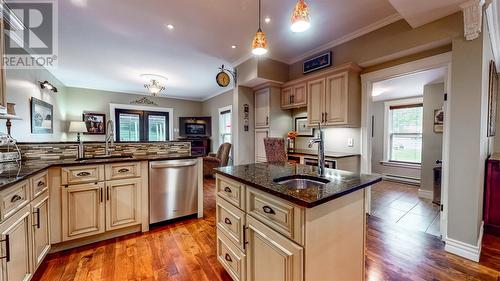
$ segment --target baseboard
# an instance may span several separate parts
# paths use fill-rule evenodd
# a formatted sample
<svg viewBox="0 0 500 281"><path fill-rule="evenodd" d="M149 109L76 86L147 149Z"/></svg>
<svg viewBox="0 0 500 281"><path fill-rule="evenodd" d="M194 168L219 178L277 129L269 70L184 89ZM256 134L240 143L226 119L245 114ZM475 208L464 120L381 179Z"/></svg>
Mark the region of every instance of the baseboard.
<svg viewBox="0 0 500 281"><path fill-rule="evenodd" d="M479 263L482 246L483 231L484 227L484 221L481 225L477 245L472 245L456 240L448 238L445 239L445 251L465 258Z"/></svg>
<svg viewBox="0 0 500 281"><path fill-rule="evenodd" d="M433 191L425 190L421 189L418 189L418 197L426 199L428 199L432 200L433 198Z"/></svg>
<svg viewBox="0 0 500 281"><path fill-rule="evenodd" d="M383 174L383 179L389 181L408 184L418 186L420 186L420 179L408 177L401 176L397 175L389 174Z"/></svg>

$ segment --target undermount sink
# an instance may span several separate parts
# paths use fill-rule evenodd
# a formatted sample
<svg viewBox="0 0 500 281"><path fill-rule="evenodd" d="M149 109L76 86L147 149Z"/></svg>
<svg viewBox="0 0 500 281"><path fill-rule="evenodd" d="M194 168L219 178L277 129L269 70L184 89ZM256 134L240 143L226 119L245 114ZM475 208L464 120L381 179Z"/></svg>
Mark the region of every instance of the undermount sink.
<svg viewBox="0 0 500 281"><path fill-rule="evenodd" d="M84 161L93 160L110 159L130 159L134 157L130 155L104 155L102 156L88 157L78 158L74 161Z"/></svg>
<svg viewBox="0 0 500 281"><path fill-rule="evenodd" d="M330 182L330 180L323 178L311 176L303 175L294 175L290 176L287 176L274 179L273 182L285 185L293 189L305 189L313 187L322 187Z"/></svg>

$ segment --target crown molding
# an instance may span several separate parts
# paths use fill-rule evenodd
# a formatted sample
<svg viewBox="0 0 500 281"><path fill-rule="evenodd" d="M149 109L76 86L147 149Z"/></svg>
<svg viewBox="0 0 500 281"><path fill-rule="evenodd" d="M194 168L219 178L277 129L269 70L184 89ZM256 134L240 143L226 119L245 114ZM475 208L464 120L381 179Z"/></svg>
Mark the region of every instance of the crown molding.
<svg viewBox="0 0 500 281"><path fill-rule="evenodd" d="M398 13L392 15L371 24L357 30L351 33L329 42L318 47L312 50L307 52L304 54L291 59L288 64L292 64L305 59L318 53L325 50L330 49L334 47L342 44L367 34L388 25L400 20L403 19Z"/></svg>
<svg viewBox="0 0 500 281"><path fill-rule="evenodd" d="M201 102L204 102L209 100L215 97L223 94L232 90L234 90L234 87L231 88L225 89L224 89L220 91L205 98L201 99Z"/></svg>

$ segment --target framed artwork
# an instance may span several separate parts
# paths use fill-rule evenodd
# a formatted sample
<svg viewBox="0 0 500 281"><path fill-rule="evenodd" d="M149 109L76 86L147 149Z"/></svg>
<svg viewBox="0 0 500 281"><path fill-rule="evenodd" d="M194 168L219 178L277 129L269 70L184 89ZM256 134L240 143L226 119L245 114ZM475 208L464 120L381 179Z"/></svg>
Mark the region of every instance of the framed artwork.
<svg viewBox="0 0 500 281"><path fill-rule="evenodd" d="M53 106L50 104L41 100L32 97L30 102L31 110L31 133L36 134L53 134Z"/></svg>
<svg viewBox="0 0 500 281"><path fill-rule="evenodd" d="M332 59L331 61L332 53L333 52L329 52L322 54L313 58L304 61L303 66L303 74L309 73L314 71L328 67L332 65Z"/></svg>
<svg viewBox="0 0 500 281"><path fill-rule="evenodd" d="M105 135L106 133L106 115L101 113L97 113L85 112L83 114L83 121L85 122L87 129L88 132L84 134L99 135Z"/></svg>
<svg viewBox="0 0 500 281"><path fill-rule="evenodd" d="M440 109L438 109L434 110L434 132L437 133L441 133L443 132L444 124L444 112L442 108Z"/></svg>
<svg viewBox="0 0 500 281"><path fill-rule="evenodd" d="M295 131L297 132L297 136L302 137L314 137L314 128L308 127L307 117L299 117L295 118Z"/></svg>
<svg viewBox="0 0 500 281"><path fill-rule="evenodd" d="M496 135L496 117L497 113L496 111L497 107L498 89L498 74L496 68L495 62L491 59L489 67L489 78L488 101L488 118L487 137L491 137Z"/></svg>

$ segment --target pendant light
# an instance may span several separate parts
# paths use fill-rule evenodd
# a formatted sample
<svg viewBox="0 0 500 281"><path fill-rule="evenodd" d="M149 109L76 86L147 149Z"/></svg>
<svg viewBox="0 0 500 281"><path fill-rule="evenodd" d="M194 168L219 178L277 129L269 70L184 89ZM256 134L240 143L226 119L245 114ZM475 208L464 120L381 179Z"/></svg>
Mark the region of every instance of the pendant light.
<svg viewBox="0 0 500 281"><path fill-rule="evenodd" d="M267 47L267 43L265 35L261 28L261 0L259 0L259 6L258 21L259 27L253 39L252 46L252 53L258 56L265 55L268 51Z"/></svg>
<svg viewBox="0 0 500 281"><path fill-rule="evenodd" d="M308 6L305 2L305 0L298 0L297 4L295 6L294 11L291 18L292 24L290 29L294 32L300 33L298 32L303 32L310 28L310 15Z"/></svg>

